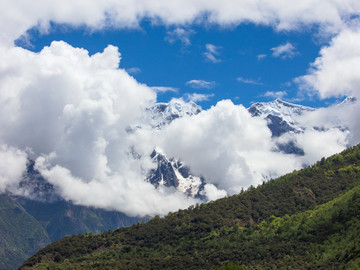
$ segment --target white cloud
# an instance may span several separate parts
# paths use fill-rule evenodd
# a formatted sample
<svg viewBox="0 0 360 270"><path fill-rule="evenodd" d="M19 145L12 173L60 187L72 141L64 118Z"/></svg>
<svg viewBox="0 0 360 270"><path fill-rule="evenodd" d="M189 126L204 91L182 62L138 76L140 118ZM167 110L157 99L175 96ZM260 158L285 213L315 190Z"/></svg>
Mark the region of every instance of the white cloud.
<svg viewBox="0 0 360 270"><path fill-rule="evenodd" d="M153 91L160 93L169 92L174 92L174 93L178 92L179 89L174 87L157 86L152 86L154 87L151 87Z"/></svg>
<svg viewBox="0 0 360 270"><path fill-rule="evenodd" d="M214 87L215 87L216 83L214 81L196 80L191 80L187 82L186 81L186 85L190 86L191 88L198 89L202 89L207 88L205 89L210 89Z"/></svg>
<svg viewBox="0 0 360 270"><path fill-rule="evenodd" d="M327 130L322 131L311 129L307 129L304 133L296 135L296 139L297 143L303 150L305 154L305 160L306 164L310 164L321 159L323 157L327 157L333 154L338 153L345 149L347 147L348 143L347 137L348 133L340 130L336 128L332 128Z"/></svg>
<svg viewBox="0 0 360 270"><path fill-rule="evenodd" d="M346 29L338 35L334 37L330 44L330 45L323 47L320 52L320 55L311 66L307 75L297 78L295 82L299 83L303 90L308 90L310 94L315 90L321 98L326 98L334 96L338 96L351 95L360 97L360 29Z"/></svg>
<svg viewBox="0 0 360 270"><path fill-rule="evenodd" d="M18 149L2 144L0 147L0 194L5 191L12 188L16 187L22 178L22 175L26 169L27 156L26 153Z"/></svg>
<svg viewBox="0 0 360 270"><path fill-rule="evenodd" d="M130 74L134 74L133 75L137 74L141 72L141 69L137 67L131 67L133 68L129 68L125 70Z"/></svg>
<svg viewBox="0 0 360 270"><path fill-rule="evenodd" d="M213 63L216 63L221 62L221 59L218 58L220 54L219 50L223 47L219 46L216 46L212 44L206 44L206 52L203 53L203 54L207 60Z"/></svg>
<svg viewBox="0 0 360 270"><path fill-rule="evenodd" d="M266 121L258 118L253 118L243 106L233 104L229 99L220 102L214 107L195 116L178 119L170 124L166 130L164 136L159 136L157 144L163 149L168 156L174 156L179 158L189 165L193 171L204 176L208 184L212 184L221 190L226 190L229 195L240 192L241 188L261 183L265 175L270 176L279 175L301 167L301 161L294 156L273 152L275 145L271 138L271 133L267 126Z"/></svg>
<svg viewBox="0 0 360 270"><path fill-rule="evenodd" d="M287 92L285 91L268 91L262 96L272 98L280 98L280 99L286 96L287 94Z"/></svg>
<svg viewBox="0 0 360 270"><path fill-rule="evenodd" d="M23 0L15 1L5 0L1 2L0 15L0 37L1 43L5 42L9 45L29 28L38 25L44 32L49 28L49 22L70 24L77 26L86 25L95 30L106 27L138 27L140 22L144 17L149 18L155 23L162 23L168 25L182 25L205 21L222 25L231 25L249 22L273 26L277 29L282 30L298 29L304 25L314 24L322 26L322 30L335 32L343 27L352 16L360 14L360 5L358 0L326 0L322 1L312 0L296 3L287 1L259 0L244 0L239 3L233 0L215 1L196 0L166 1L144 0L136 1L126 0L120 1L116 0L98 1L62 1L56 0L51 2L44 0L29 1ZM208 15L205 20L204 14Z"/></svg>
<svg viewBox="0 0 360 270"><path fill-rule="evenodd" d="M272 56L275 57L280 57L283 59L288 59L292 58L299 53L296 52L296 48L289 42L286 43L270 49L273 51Z"/></svg>
<svg viewBox="0 0 360 270"><path fill-rule="evenodd" d="M203 191L200 193L204 196L206 196L207 200L210 201L217 200L217 199L225 197L227 194L228 193L224 190L218 189L215 185L211 184L205 184L204 187Z"/></svg>
<svg viewBox="0 0 360 270"><path fill-rule="evenodd" d="M261 54L257 55L258 62L259 61L260 61L266 58L267 56L267 54Z"/></svg>
<svg viewBox="0 0 360 270"><path fill-rule="evenodd" d="M317 95L323 98L349 96L355 96L359 101L360 93L360 30L358 29L346 29L333 38L329 45L322 48L319 56L311 66L307 75L294 79L300 86L302 90L299 94ZM358 101L356 102L350 102L320 110L315 116L306 120L309 122L314 121L318 125L335 124L348 127L351 132L348 139L350 144L353 145L360 142L360 127L358 119L360 112L360 105Z"/></svg>
<svg viewBox="0 0 360 270"><path fill-rule="evenodd" d="M86 50L74 48L64 42L53 42L50 47L46 47L39 53L30 52L21 48L3 49L1 53L0 70L0 115L9 115L0 119L0 140L9 146L2 146L0 153L1 165L1 191L18 182L25 166L26 156L23 151L30 148L29 156L36 161L37 167L46 179L53 184L61 196L78 204L117 210L129 215L164 214L197 202L169 189L156 189L150 184L144 181L144 173L154 166L149 157L154 145L148 138L144 139L143 130L131 134L126 132L127 126L140 122L144 108L152 106L157 97L152 89L139 83L124 70L119 68L120 55L116 47L108 46L103 52L90 56ZM134 158L132 152L137 141L136 150L143 158Z"/></svg>
<svg viewBox="0 0 360 270"><path fill-rule="evenodd" d="M249 84L258 85L262 85L264 84L260 82L260 79L255 80L251 79L247 79L242 77L238 77L236 80L242 83Z"/></svg>
<svg viewBox="0 0 360 270"><path fill-rule="evenodd" d="M191 41L190 39L191 35L195 34L195 31L191 29L185 29L178 27L171 31L167 31L167 35L164 39L170 43L175 43L178 39L184 46L188 46L191 45Z"/></svg>
<svg viewBox="0 0 360 270"><path fill-rule="evenodd" d="M100 181L94 179L86 183L81 179L73 176L69 170L58 165L54 166L47 164L47 160L43 157L39 157L36 163L36 167L47 180L58 188L60 193L65 199L70 200L76 204L92 206L112 210L117 210L129 215L138 215L142 216L159 214L164 215L170 211L174 211L195 204L198 200L190 198L185 198L184 195L172 189L161 187L157 189L151 184L144 181L133 168L129 168L119 174L115 173L105 177Z"/></svg>
<svg viewBox="0 0 360 270"><path fill-rule="evenodd" d="M300 125L307 127L308 130L311 130L311 127L316 127L320 130L331 130L335 127L342 127L342 129L346 128L342 135L336 136L333 137L333 140L344 141L343 135L346 134L346 146L358 144L360 141L360 124L358 120L358 116L360 112L360 103L357 99L357 101L349 101L338 104L325 108L318 109L314 112L305 115L299 119Z"/></svg>
<svg viewBox="0 0 360 270"><path fill-rule="evenodd" d="M190 93L192 94L187 94L186 93L185 98L187 101L196 102L194 103L199 102L206 101L211 100L209 99L215 95L213 94L204 94L194 93Z"/></svg>
<svg viewBox="0 0 360 270"><path fill-rule="evenodd" d="M342 148L348 140L348 136L335 129L325 132L309 131L297 137L297 143L305 148L304 158L272 151L277 148L265 121L252 117L244 107L225 100L195 116L176 119L163 131L154 131L140 121L145 107L153 106L157 95L151 88L139 83L124 70L119 68L120 54L116 47L109 46L103 52L90 56L86 50L75 48L63 42L54 42L39 53L30 52L21 48L2 49L0 65L0 115L9 115L0 119L0 140L9 146L1 149L4 160L12 156L14 161L7 164L1 179L3 189L18 182L26 160L24 150L30 148L29 156L36 160L36 166L48 181L54 185L61 196L78 204L122 211L129 215L162 214L185 207L198 201L186 197L172 189L164 188L156 189L144 180L144 174L154 165L148 157L155 146L159 146L168 157L181 158L196 174L205 176L207 187L204 192L208 199L239 192L244 187L260 184L265 177L275 177L299 168L306 162L314 162L316 158ZM188 96L189 100L204 100L211 96L194 93ZM132 133L125 132L134 122L143 124L142 128ZM312 141L323 143L316 152ZM140 158L133 157L133 151L139 154Z"/></svg>

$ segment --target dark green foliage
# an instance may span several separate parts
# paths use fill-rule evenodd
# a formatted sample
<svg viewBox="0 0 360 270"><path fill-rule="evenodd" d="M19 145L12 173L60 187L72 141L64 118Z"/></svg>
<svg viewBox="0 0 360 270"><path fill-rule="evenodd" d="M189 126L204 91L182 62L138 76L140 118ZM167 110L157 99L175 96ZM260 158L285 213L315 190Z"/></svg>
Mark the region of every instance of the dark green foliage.
<svg viewBox="0 0 360 270"><path fill-rule="evenodd" d="M331 269L331 264L336 262L339 269L358 269L360 265L360 148L357 146L333 156L301 171L292 173L237 195L169 214L164 218L155 217L150 222L96 235L79 235L65 238L48 246L24 263L23 268L34 267L41 269L96 269L273 269Z"/></svg>

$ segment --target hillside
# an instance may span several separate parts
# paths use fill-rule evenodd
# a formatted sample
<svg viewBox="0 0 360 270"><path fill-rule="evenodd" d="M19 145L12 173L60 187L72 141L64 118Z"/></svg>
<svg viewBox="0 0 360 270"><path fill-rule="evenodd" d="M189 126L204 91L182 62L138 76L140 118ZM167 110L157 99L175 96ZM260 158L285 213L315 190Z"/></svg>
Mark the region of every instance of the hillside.
<svg viewBox="0 0 360 270"><path fill-rule="evenodd" d="M42 202L20 198L17 199L27 212L33 216L43 227L47 232L52 242L69 235L78 234L88 232L99 233L104 231L113 230L119 227L129 226L139 222L147 218L129 217L122 213L114 211L108 211L101 209L96 209L91 207L79 206L63 200L52 202Z"/></svg>
<svg viewBox="0 0 360 270"><path fill-rule="evenodd" d="M129 217L122 213L114 211L109 211L82 206L78 206L63 200L59 200L52 202L44 202L26 199L25 198L5 195L0 195L0 269L16 269L27 259L40 249L44 247L51 242L55 241L65 236L89 232L98 233L137 223L146 218Z"/></svg>
<svg viewBox="0 0 360 270"><path fill-rule="evenodd" d="M44 247L50 243L50 239L46 231L34 217L27 213L25 209L18 203L10 197L4 195L0 195L0 269L13 269L21 265L21 263L35 253L39 249Z"/></svg>
<svg viewBox="0 0 360 270"><path fill-rule="evenodd" d="M360 224L359 220L360 206L360 146L358 145L328 159L323 159L313 166L287 175L237 195L169 214L165 218L155 217L149 222L96 235L88 234L68 237L51 244L37 253L23 264L22 269L50 267L50 269L88 268L114 269L159 269L172 268L207 269L225 266L225 269L236 269L237 264L249 269L265 269L293 267L306 268L330 268L331 263L356 269L360 262Z"/></svg>
<svg viewBox="0 0 360 270"><path fill-rule="evenodd" d="M26 187L29 192L35 198L26 198L8 193L0 195L0 269L16 269L27 259L40 249L52 242L69 235L84 233L89 232L98 233L137 223L147 218L130 217L122 213L115 211L109 211L83 206L75 205L71 202L67 202L55 194L53 186L46 181L34 168L34 162L29 162L27 173L20 184L22 188Z"/></svg>

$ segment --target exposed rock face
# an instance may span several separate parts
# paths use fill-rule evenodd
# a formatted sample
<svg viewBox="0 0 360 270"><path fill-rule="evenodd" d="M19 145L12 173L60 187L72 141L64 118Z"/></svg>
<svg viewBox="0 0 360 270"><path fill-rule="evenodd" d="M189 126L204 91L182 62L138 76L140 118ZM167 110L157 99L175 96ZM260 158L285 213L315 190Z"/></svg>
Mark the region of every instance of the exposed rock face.
<svg viewBox="0 0 360 270"><path fill-rule="evenodd" d="M179 191L184 193L188 196L194 197L198 197L203 186L205 181L202 177L192 175L189 167L183 164L180 160L170 159L170 160L164 155L154 150L151 156L152 160L157 164L157 168L150 170L146 179L149 182L156 186L163 185L167 187L175 187Z"/></svg>

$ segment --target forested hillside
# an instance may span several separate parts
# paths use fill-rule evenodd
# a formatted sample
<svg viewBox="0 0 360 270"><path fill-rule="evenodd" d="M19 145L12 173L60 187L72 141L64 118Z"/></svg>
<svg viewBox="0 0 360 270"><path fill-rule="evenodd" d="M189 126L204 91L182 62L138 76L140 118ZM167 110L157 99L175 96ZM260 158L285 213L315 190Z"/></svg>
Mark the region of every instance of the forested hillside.
<svg viewBox="0 0 360 270"><path fill-rule="evenodd" d="M96 235L89 234L67 237L49 245L24 263L22 269L32 268L47 269L91 268L112 269L209 269L213 268L236 269L309 268L331 269L332 264L338 268L357 269L360 265L360 146L358 145L327 159L323 159L316 164L303 170L294 172L237 195L169 214L165 218L155 217L149 222Z"/></svg>

